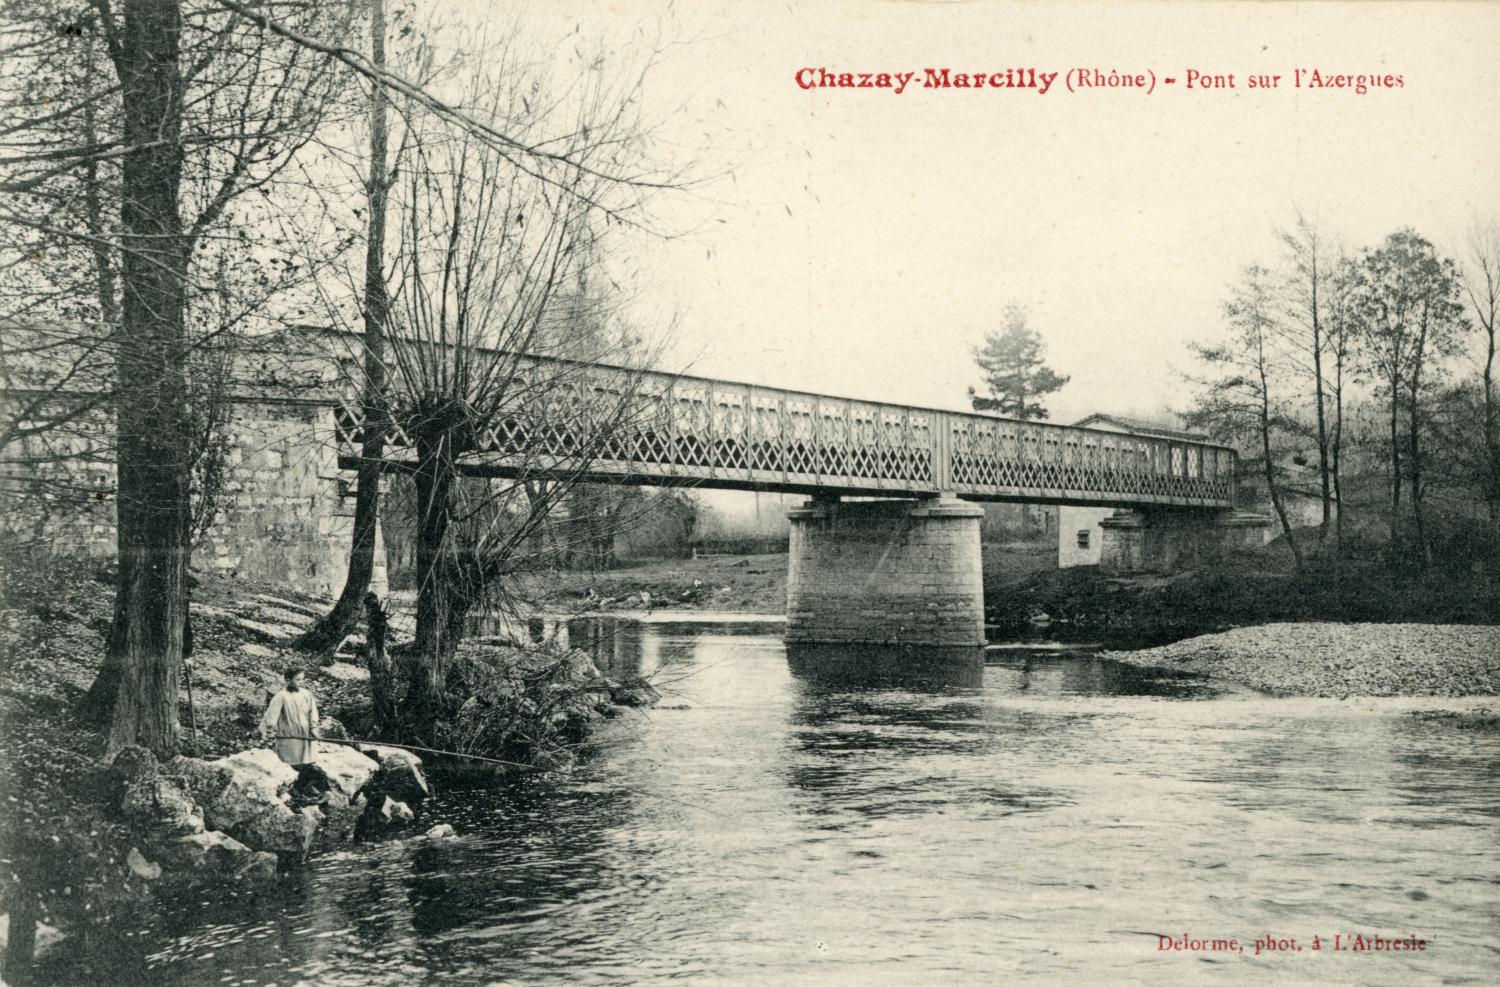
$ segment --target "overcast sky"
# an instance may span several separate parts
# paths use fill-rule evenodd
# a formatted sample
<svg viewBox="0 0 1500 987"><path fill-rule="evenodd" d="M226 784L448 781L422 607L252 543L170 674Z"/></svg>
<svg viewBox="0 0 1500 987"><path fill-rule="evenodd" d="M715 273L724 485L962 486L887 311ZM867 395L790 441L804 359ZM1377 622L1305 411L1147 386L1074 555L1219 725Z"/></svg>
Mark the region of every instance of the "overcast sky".
<svg viewBox="0 0 1500 987"><path fill-rule="evenodd" d="M681 314L678 352L699 373L858 397L959 408L974 377L970 350L1012 299L1028 307L1054 367L1073 379L1052 401L1054 420L1071 420L1093 411L1145 412L1183 403L1187 341L1216 333L1226 286L1245 263L1276 258L1273 230L1303 209L1356 248L1409 224L1443 246L1457 246L1473 217L1500 209L1500 66L1500 5L1416 3L1156 3L1136 4L861 2L761 3L738 0L663 13L660 4L583 2L537 5L524 15L539 37L601 36L627 41L641 24L679 42L647 85L648 110L670 115L666 137L732 175L670 205L670 217L699 231L666 243L638 244L640 309L648 319ZM1060 77L1051 92L984 90L801 90L793 73L818 66L857 72L1030 68L1061 72L1083 66L1178 78L1149 96L1129 89L1069 94ZM1330 73L1399 74L1404 87L1365 93L1290 88L1298 67ZM1185 91L1187 69L1235 75L1234 91ZM1276 91L1246 89L1252 71L1283 75Z"/></svg>

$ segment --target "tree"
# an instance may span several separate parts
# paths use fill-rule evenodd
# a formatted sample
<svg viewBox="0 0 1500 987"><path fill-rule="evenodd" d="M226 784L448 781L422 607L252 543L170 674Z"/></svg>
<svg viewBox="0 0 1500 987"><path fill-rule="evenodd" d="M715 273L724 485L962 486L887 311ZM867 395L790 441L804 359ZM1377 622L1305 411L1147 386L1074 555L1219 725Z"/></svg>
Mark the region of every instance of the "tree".
<svg viewBox="0 0 1500 987"><path fill-rule="evenodd" d="M1282 324L1287 344L1297 358L1296 365L1312 384L1315 440L1318 454L1321 507L1320 537L1326 537L1332 520L1334 476L1327 373L1335 368L1326 365L1336 360L1334 336L1336 330L1329 320L1331 263L1326 246L1315 225L1299 214L1292 229L1278 232L1288 260L1286 287L1288 320Z"/></svg>
<svg viewBox="0 0 1500 987"><path fill-rule="evenodd" d="M1358 274L1354 260L1341 252L1327 281L1327 289L1323 294L1326 304L1326 355L1332 360L1332 375L1326 386L1332 405L1332 420L1328 438L1329 466L1333 489L1333 499L1338 508L1335 517L1336 557L1338 561L1337 573L1341 574L1345 543L1344 452L1346 441L1346 383L1349 379L1356 324L1353 300Z"/></svg>
<svg viewBox="0 0 1500 987"><path fill-rule="evenodd" d="M645 152L649 134L639 118L639 89L657 54L651 52L639 74L613 73L625 83L612 90L601 53L588 62L588 85L565 87L570 93L559 99L529 65L514 37L483 52L491 71L468 79L468 98L457 105L435 95L433 86L389 67L385 42L383 0L368 0L372 13L370 55L324 45L270 16L271 7L225 1L228 7L258 16L277 35L340 60L369 83L369 177L366 183L366 253L361 298L364 361L360 381L363 424L352 541L345 585L333 609L298 641L300 648L330 654L354 627L373 569L385 435L389 428L386 339L392 317L389 278L397 275L383 269L383 249L393 174L400 169L401 149L389 169L385 160L390 139L387 112L393 93L401 102L402 147L411 142L429 147L450 139L468 143L471 152L487 154L536 185L613 224L639 225L648 193L679 186L678 170L651 165ZM434 68L433 48L418 40L406 61L428 77L448 76L462 58ZM562 136L546 137L546 128L560 121ZM548 485L540 481L527 485L535 491ZM414 33L410 24L401 35Z"/></svg>
<svg viewBox="0 0 1500 987"><path fill-rule="evenodd" d="M1355 303L1359 321L1358 346L1363 371L1375 381L1388 406L1388 450L1391 466L1391 535L1393 552L1401 542L1401 504L1403 480L1409 492L1419 558L1427 565L1432 562L1432 550L1425 524L1425 446L1427 397L1444 370L1438 359L1456 351L1465 325L1456 263L1437 254L1432 244L1410 229L1389 235L1379 248L1366 251L1361 261Z"/></svg>
<svg viewBox="0 0 1500 987"><path fill-rule="evenodd" d="M352 631L362 608L369 610L367 597L374 568L386 426L385 336L390 304L384 262L388 203L392 178L388 161L388 96L381 74L387 69L385 0L368 0L370 15L370 63L376 74L370 83L369 110L368 178L365 187L367 221L363 289L363 379L361 389L363 433L356 480L356 497L351 545L345 583L334 607L297 640L298 647L318 654L332 653Z"/></svg>
<svg viewBox="0 0 1500 987"><path fill-rule="evenodd" d="M114 414L119 569L115 611L102 669L89 695L90 706L109 721L108 749L136 742L164 751L174 746L190 545L195 412L192 367L200 339L193 330L203 271L222 268L219 255L255 242L252 236L220 237L236 200L249 189L266 190L306 142L339 79L303 50L276 46L263 28L215 6L186 6L179 0L125 0L117 8L106 3L32 3L21 0L4 8L8 56L15 56L5 95L7 156L0 186L10 196L3 217L7 248L29 260L29 289L12 305L12 314L52 318L84 352L102 349L112 357L105 399ZM288 10L306 32L337 28L339 8L305 4ZM89 298L98 302L92 318L78 316ZM71 75L54 67L70 62L88 69ZM37 104L57 108L38 115Z"/></svg>
<svg viewBox="0 0 1500 987"><path fill-rule="evenodd" d="M1058 390L1068 382L1069 377L1059 375L1044 364L1042 339L1028 327L1026 310L1015 303L1005 308L1003 330L986 333L984 345L974 350L974 357L984 377L983 395L974 388L969 389L971 404L975 411L996 411L1005 416L1024 420L1045 419L1049 413L1039 399Z"/></svg>
<svg viewBox="0 0 1500 987"><path fill-rule="evenodd" d="M1205 426L1216 433L1235 437L1259 449L1256 455L1269 496L1298 569L1304 567L1301 548L1288 516L1283 495L1284 478L1279 453L1280 439L1293 424L1282 397L1272 389L1278 377L1275 343L1282 330L1278 324L1275 279L1270 271L1256 264L1246 268L1223 309L1229 336L1223 344L1194 346L1197 357L1211 369L1213 375L1201 383L1204 388L1187 420L1194 425Z"/></svg>
<svg viewBox="0 0 1500 987"><path fill-rule="evenodd" d="M409 155L392 202L398 218L388 330L388 421L411 456L406 465L415 487L416 638L405 666L408 685L401 715L409 730L427 729L446 712L447 678L471 611L505 595L532 535L646 405L636 397L640 373L600 367L634 345L633 333L597 331L606 322L599 313L579 312L580 298L599 297L575 289L601 262L611 198L630 193L605 176L612 157L630 153L629 143L594 128L591 118L570 129L581 165L565 190L532 173L486 139L448 132L441 118L407 122ZM525 113L526 93L480 78L466 102L522 130L552 122ZM582 111L592 116L598 106L585 99Z"/></svg>
<svg viewBox="0 0 1500 987"><path fill-rule="evenodd" d="M1491 522L1500 522L1500 404L1497 400L1496 369L1497 335L1496 317L1500 312L1500 228L1491 223L1477 226L1470 232L1468 264L1463 277L1464 294L1475 323L1482 333L1479 379L1480 426L1482 451L1479 470L1480 484Z"/></svg>
<svg viewBox="0 0 1500 987"><path fill-rule="evenodd" d="M212 0L12 0L3 8L7 62L1 135L9 152L0 162L5 260L0 273L30 279L12 312L38 314L86 329L71 336L109 355L109 387L97 402L49 415L58 418L108 406L115 416L120 571L115 620L89 705L110 720L109 749L138 741L164 751L174 744L191 522L194 397L194 308L205 294L202 276L222 249L257 263L266 298L285 280L267 272L307 231L266 223L290 187L314 201L327 174L303 173L295 183L280 180L321 129L349 74L378 83L430 117L488 147L497 158L558 196L596 181L639 192L657 186L657 173L633 165L609 120L630 118L590 84L572 92L607 125L556 133L511 124L537 115L518 111L528 94L512 89L510 106L455 104L346 45L357 5L296 1L274 5ZM628 222L630 196L610 200L602 215ZM85 318L76 310L93 299L96 312ZM247 206L245 192L263 193Z"/></svg>

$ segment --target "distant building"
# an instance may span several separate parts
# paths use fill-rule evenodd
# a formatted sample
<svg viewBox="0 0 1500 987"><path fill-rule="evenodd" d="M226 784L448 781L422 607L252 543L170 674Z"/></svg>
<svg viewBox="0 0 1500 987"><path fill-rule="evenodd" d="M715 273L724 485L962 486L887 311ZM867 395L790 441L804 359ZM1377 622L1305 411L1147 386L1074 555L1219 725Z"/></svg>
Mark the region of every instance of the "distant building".
<svg viewBox="0 0 1500 987"><path fill-rule="evenodd" d="M1058 568L1100 564L1102 533L1100 522L1114 513L1114 508L1101 507L1058 506ZM1204 435L1118 415L1094 414L1072 424L1078 426L1134 435L1200 442L1209 441Z"/></svg>

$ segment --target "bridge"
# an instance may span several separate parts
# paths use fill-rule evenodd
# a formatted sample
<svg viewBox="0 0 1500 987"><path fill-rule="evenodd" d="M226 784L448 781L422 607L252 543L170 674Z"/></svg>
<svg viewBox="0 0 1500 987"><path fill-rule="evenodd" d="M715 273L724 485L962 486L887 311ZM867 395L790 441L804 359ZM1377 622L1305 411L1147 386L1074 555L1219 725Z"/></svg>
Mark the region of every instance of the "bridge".
<svg viewBox="0 0 1500 987"><path fill-rule="evenodd" d="M971 647L984 641L979 502L1019 502L1116 507L1125 511L1104 524L1106 563L1124 569L1151 559L1171 563L1257 540L1264 520L1234 513L1236 454L1223 445L844 398L728 381L514 355L507 370L517 393L531 396L474 435L463 452L463 469L471 474L507 477L545 476L551 469L595 481L810 494L809 504L792 513L787 636L789 641ZM346 398L334 411L341 468L357 467L364 433L358 406ZM391 469L414 469L417 442L397 423L388 432L384 463Z"/></svg>
<svg viewBox="0 0 1500 987"><path fill-rule="evenodd" d="M1122 506L1150 505L1232 510L1236 454L1232 448L1209 443L1137 436L1118 432L835 397L711 379L519 355L512 370L516 392L537 396L535 401L518 401L514 414L483 428L464 457L467 473L516 477L547 472L547 461L596 481L848 496L899 497L953 496L967 500ZM347 398L337 403L336 422L341 466L357 466L364 435L358 406ZM398 422L387 435L386 461L395 468L414 462L415 444ZM607 435L579 409L614 408Z"/></svg>
<svg viewBox="0 0 1500 987"><path fill-rule="evenodd" d="M979 502L1020 502L1111 507L1117 513L1103 522L1103 564L1114 569L1169 568L1260 540L1266 519L1234 511L1236 453L1219 444L844 398L721 380L485 350L504 366L502 410L464 433L459 466L476 475L533 478L564 473L588 481L804 493L808 503L791 513L787 638L792 642L974 647L984 642ZM198 566L290 583L289 588L327 594L340 589L348 553L349 495L365 436L354 389L360 353L358 336L309 326L236 356L230 393L234 404L219 508L194 557ZM0 419L45 421L59 403L73 406L67 430L38 433L6 452L0 473L0 527L20 531L39 503L41 529L54 544L101 554L113 552L113 470L107 361L91 378L102 382L95 392L61 387L55 361L7 374L0 395ZM382 466L395 471L417 469L419 415L396 415L386 437Z"/></svg>

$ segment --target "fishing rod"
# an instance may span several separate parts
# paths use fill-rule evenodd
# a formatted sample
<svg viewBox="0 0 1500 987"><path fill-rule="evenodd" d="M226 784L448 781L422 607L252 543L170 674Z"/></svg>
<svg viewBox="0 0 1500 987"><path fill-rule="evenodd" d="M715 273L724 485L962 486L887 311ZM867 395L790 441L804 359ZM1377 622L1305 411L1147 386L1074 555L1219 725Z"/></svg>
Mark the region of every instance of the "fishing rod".
<svg viewBox="0 0 1500 987"><path fill-rule="evenodd" d="M414 752L469 759L492 763L527 771L539 771L543 769L536 765L510 761L484 756L389 742L354 739L338 739L279 735L265 739L272 740L291 740L340 744L357 747L362 746L395 748ZM606 786L665 801L718 816L728 816L725 813L648 790L612 782L601 782Z"/></svg>
<svg viewBox="0 0 1500 987"><path fill-rule="evenodd" d="M491 757L390 742L355 739L337 739L322 737L290 736L277 735L266 739L273 740L291 740L328 743L357 747L377 747L394 748L414 752L477 760L530 771L543 770L536 765L504 760Z"/></svg>

